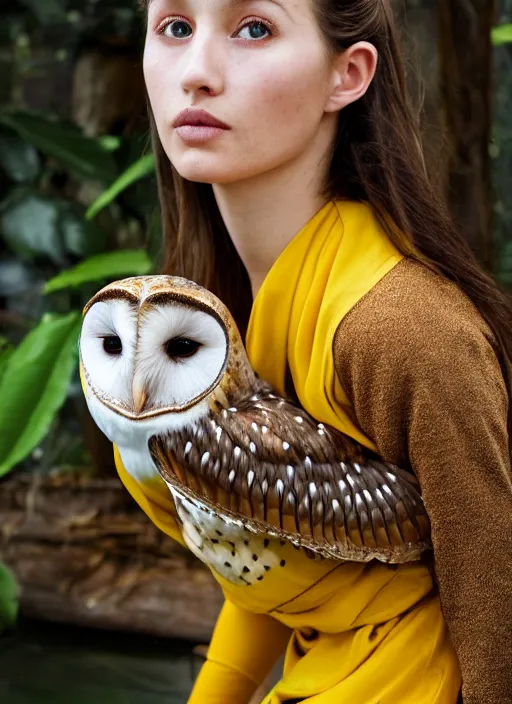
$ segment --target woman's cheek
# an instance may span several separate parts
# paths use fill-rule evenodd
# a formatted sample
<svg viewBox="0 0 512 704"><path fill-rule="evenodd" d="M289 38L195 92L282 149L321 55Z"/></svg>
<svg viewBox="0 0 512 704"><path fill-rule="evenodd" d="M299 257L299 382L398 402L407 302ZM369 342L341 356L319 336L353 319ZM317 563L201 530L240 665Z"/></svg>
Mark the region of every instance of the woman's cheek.
<svg viewBox="0 0 512 704"><path fill-rule="evenodd" d="M167 111L165 109L169 101L169 97L173 95L172 86L173 77L169 65L169 61L162 57L157 48L147 48L144 55L143 69L145 82L153 113L157 122L164 118Z"/></svg>

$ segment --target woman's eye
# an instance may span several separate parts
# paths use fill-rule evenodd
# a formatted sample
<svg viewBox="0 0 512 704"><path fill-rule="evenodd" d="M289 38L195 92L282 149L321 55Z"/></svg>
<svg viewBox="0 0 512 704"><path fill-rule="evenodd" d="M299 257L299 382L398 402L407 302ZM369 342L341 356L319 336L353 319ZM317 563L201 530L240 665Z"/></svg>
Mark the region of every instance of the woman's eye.
<svg viewBox="0 0 512 704"><path fill-rule="evenodd" d="M254 20L245 25L240 31L240 33L247 29L249 30L249 36L243 37L243 38L252 40L256 40L264 38L272 34L269 28L263 22ZM262 37L261 31L267 32Z"/></svg>
<svg viewBox="0 0 512 704"><path fill-rule="evenodd" d="M105 351L110 355L120 355L122 352L122 342L118 336L108 336L103 338L103 347Z"/></svg>
<svg viewBox="0 0 512 704"><path fill-rule="evenodd" d="M186 21L177 19L167 23L161 32L165 37L176 39L185 39L190 37L192 33L191 26ZM263 22L258 20L252 20L242 27L238 34L239 35L246 30L246 36L241 38L252 40L259 40L272 35L272 33L268 26Z"/></svg>
<svg viewBox="0 0 512 704"><path fill-rule="evenodd" d="M191 28L189 24L182 20L173 20L166 25L163 30L162 34L167 37L181 39L189 37L191 33Z"/></svg>
<svg viewBox="0 0 512 704"><path fill-rule="evenodd" d="M165 348L166 353L171 359L181 358L185 358L193 356L201 346L202 344L187 338L173 338L166 343Z"/></svg>

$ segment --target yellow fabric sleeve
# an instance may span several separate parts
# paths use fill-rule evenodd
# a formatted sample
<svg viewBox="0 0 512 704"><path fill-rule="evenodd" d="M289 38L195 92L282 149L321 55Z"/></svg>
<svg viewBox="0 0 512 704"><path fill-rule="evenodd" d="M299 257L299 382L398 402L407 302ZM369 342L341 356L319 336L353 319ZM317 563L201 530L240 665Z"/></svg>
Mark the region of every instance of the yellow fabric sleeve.
<svg viewBox="0 0 512 704"><path fill-rule="evenodd" d="M284 652L291 633L290 629L266 614L256 614L238 607L226 599L217 620L208 651L207 658L200 671L189 700L189 704L247 704L257 688L263 681L279 657ZM160 529L186 547L175 517L175 508L164 484L161 492L158 486L141 485L124 468L118 449L114 446L115 462L121 481L137 503Z"/></svg>
<svg viewBox="0 0 512 704"><path fill-rule="evenodd" d="M292 631L269 615L252 613L235 605L226 599L220 613L213 633L206 660L201 669L187 704L248 704L255 691L269 673L279 658L284 652Z"/></svg>
<svg viewBox="0 0 512 704"><path fill-rule="evenodd" d="M114 445L114 455L116 467L121 481L132 497L140 507L158 528L188 549L183 537L176 518L175 506L169 491L164 482L157 475L152 483L143 484L134 479L127 471L123 464L118 448Z"/></svg>

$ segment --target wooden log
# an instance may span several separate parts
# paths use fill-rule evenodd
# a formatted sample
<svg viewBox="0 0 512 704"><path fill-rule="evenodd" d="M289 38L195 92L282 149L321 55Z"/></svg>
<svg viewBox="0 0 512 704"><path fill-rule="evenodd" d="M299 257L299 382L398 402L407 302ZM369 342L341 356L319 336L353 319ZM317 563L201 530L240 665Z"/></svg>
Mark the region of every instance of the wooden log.
<svg viewBox="0 0 512 704"><path fill-rule="evenodd" d="M134 502L117 478L96 478L88 471L40 478L36 475L22 475L0 482L0 556L16 574L21 590L21 610L25 615L53 621L97 628L137 632L166 637L182 638L200 643L193 651L205 658L215 621L223 601L222 591L208 569L191 553L157 529ZM282 663L278 663L251 701L256 704L279 678Z"/></svg>
<svg viewBox="0 0 512 704"><path fill-rule="evenodd" d="M208 569L188 551L158 530L135 503L117 478L97 479L87 471L47 477L19 475L0 482L0 556L15 573L21 589L21 609L24 614L49 620L99 628L141 632L161 636L189 639L198 643L208 643L223 599L220 588Z"/></svg>

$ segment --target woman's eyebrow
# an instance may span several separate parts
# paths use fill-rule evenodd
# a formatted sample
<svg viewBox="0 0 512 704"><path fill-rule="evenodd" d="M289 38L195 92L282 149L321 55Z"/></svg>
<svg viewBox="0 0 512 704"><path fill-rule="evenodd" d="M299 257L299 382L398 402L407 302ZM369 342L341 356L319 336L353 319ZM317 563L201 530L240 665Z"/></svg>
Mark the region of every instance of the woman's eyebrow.
<svg viewBox="0 0 512 704"><path fill-rule="evenodd" d="M235 8L243 5L248 4L257 0L228 0L230 5ZM260 1L269 2L281 8L285 13L289 15L288 11L284 5L280 0L259 0ZM147 6L148 10L153 1L153 0L147 0Z"/></svg>
<svg viewBox="0 0 512 704"><path fill-rule="evenodd" d="M242 5L247 4L255 0L229 0L230 4L234 7L238 7ZM262 1L270 2L274 4L282 9L286 12L289 13L281 1L279 0L264 0Z"/></svg>

